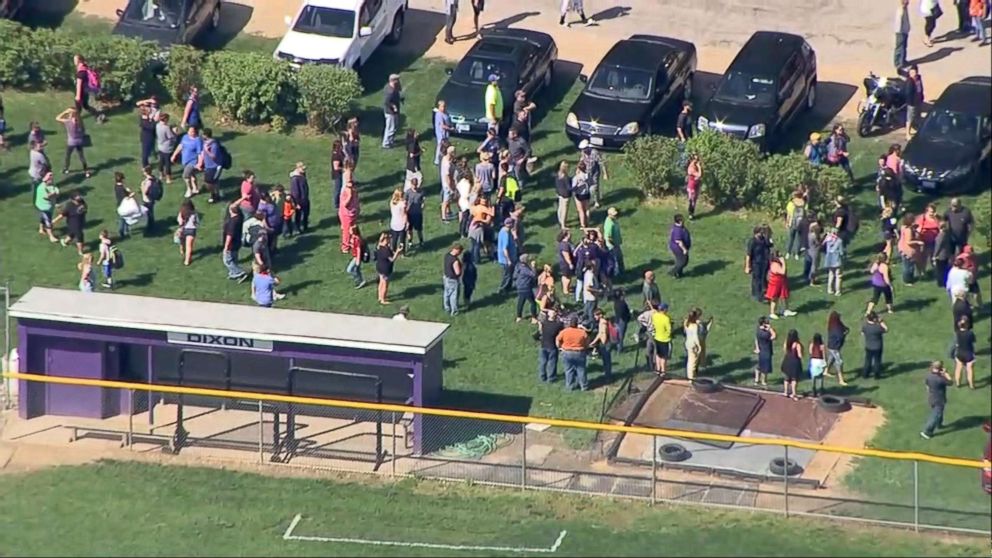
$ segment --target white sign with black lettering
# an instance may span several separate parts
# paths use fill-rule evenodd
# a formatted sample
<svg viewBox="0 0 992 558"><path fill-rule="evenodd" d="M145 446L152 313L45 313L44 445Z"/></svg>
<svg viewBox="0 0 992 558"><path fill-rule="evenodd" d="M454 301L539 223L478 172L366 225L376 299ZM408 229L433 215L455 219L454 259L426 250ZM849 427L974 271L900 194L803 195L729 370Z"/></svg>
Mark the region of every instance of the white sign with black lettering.
<svg viewBox="0 0 992 558"><path fill-rule="evenodd" d="M168 332L167 337L168 343L194 346L217 349L227 349L264 352L270 352L274 349L272 341L255 339L235 336L230 336L202 333Z"/></svg>

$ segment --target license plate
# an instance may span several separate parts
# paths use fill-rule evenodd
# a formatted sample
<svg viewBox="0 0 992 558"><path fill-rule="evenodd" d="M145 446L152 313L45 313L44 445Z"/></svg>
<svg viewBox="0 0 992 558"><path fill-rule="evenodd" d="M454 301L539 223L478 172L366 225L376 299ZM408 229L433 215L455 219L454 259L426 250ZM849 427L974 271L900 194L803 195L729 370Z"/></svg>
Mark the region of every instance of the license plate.
<svg viewBox="0 0 992 558"><path fill-rule="evenodd" d="M459 132L468 132L470 129L470 125L468 124L456 124L456 131Z"/></svg>
<svg viewBox="0 0 992 558"><path fill-rule="evenodd" d="M590 144L598 146L602 146L604 142L603 138L595 137L590 137Z"/></svg>
<svg viewBox="0 0 992 558"><path fill-rule="evenodd" d="M922 187L926 189L936 189L936 183L933 181L922 181Z"/></svg>

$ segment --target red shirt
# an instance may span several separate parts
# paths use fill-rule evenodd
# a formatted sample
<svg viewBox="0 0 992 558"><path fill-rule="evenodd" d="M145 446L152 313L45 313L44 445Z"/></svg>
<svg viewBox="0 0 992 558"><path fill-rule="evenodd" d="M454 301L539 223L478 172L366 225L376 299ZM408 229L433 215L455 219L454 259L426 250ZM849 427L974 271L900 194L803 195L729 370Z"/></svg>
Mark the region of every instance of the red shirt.
<svg viewBox="0 0 992 558"><path fill-rule="evenodd" d="M921 214L916 220L918 227L920 239L926 243L931 244L936 240L937 235L939 232L940 223L936 217L929 217L925 214Z"/></svg>
<svg viewBox="0 0 992 558"><path fill-rule="evenodd" d="M350 239L350 246L349 244L350 253L353 257L359 261L361 261L362 244L362 240L360 236L356 235L352 235Z"/></svg>

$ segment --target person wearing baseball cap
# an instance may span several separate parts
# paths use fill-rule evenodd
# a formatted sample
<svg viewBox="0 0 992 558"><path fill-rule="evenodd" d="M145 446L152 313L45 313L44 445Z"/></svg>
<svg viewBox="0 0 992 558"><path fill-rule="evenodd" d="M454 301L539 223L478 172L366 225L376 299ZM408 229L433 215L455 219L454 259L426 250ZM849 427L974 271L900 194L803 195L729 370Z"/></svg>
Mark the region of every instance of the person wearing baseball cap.
<svg viewBox="0 0 992 558"><path fill-rule="evenodd" d="M656 305L656 310L651 317L654 331L655 348L656 368L658 374L664 376L667 371L667 364L671 354L672 326L671 320L668 314L669 306L666 302L661 302Z"/></svg>
<svg viewBox="0 0 992 558"><path fill-rule="evenodd" d="M489 127L498 130L499 122L503 115L504 109L504 104L502 94L499 85L500 76L496 73L493 73L488 76L488 83L485 93L485 110L486 118L489 123Z"/></svg>
<svg viewBox="0 0 992 558"><path fill-rule="evenodd" d="M394 139L400 113L400 107L402 100L402 88L400 82L400 76L394 73L389 75L388 82L384 90L384 96L383 107L385 122L382 144L382 148L387 149L392 148L394 144Z"/></svg>

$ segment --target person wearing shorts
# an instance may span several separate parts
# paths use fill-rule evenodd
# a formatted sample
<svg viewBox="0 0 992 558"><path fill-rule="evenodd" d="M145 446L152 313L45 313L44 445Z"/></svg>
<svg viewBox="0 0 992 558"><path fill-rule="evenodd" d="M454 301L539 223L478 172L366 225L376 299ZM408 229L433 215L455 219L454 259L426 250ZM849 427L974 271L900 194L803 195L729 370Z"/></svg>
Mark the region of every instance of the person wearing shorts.
<svg viewBox="0 0 992 558"><path fill-rule="evenodd" d="M652 322L654 330L655 354L658 374L662 376L666 374L668 361L671 356L671 349L672 331L671 320L668 314L669 305L663 302L656 307L656 311L652 315Z"/></svg>
<svg viewBox="0 0 992 558"><path fill-rule="evenodd" d="M963 316L958 322L957 327L955 343L955 360L954 383L956 387L960 385L960 379L962 370L966 371L966 379L970 389L975 390L974 377L975 347L976 337L972 329L971 321L967 316Z"/></svg>
<svg viewBox="0 0 992 558"><path fill-rule="evenodd" d="M73 195L72 199L65 205L59 215L52 221L52 225L63 219L66 219L66 224L67 234L61 241L62 246L66 246L71 242L76 244L78 255L84 254L84 244L85 240L84 235L86 213L88 209L86 203L81 194L77 191Z"/></svg>

